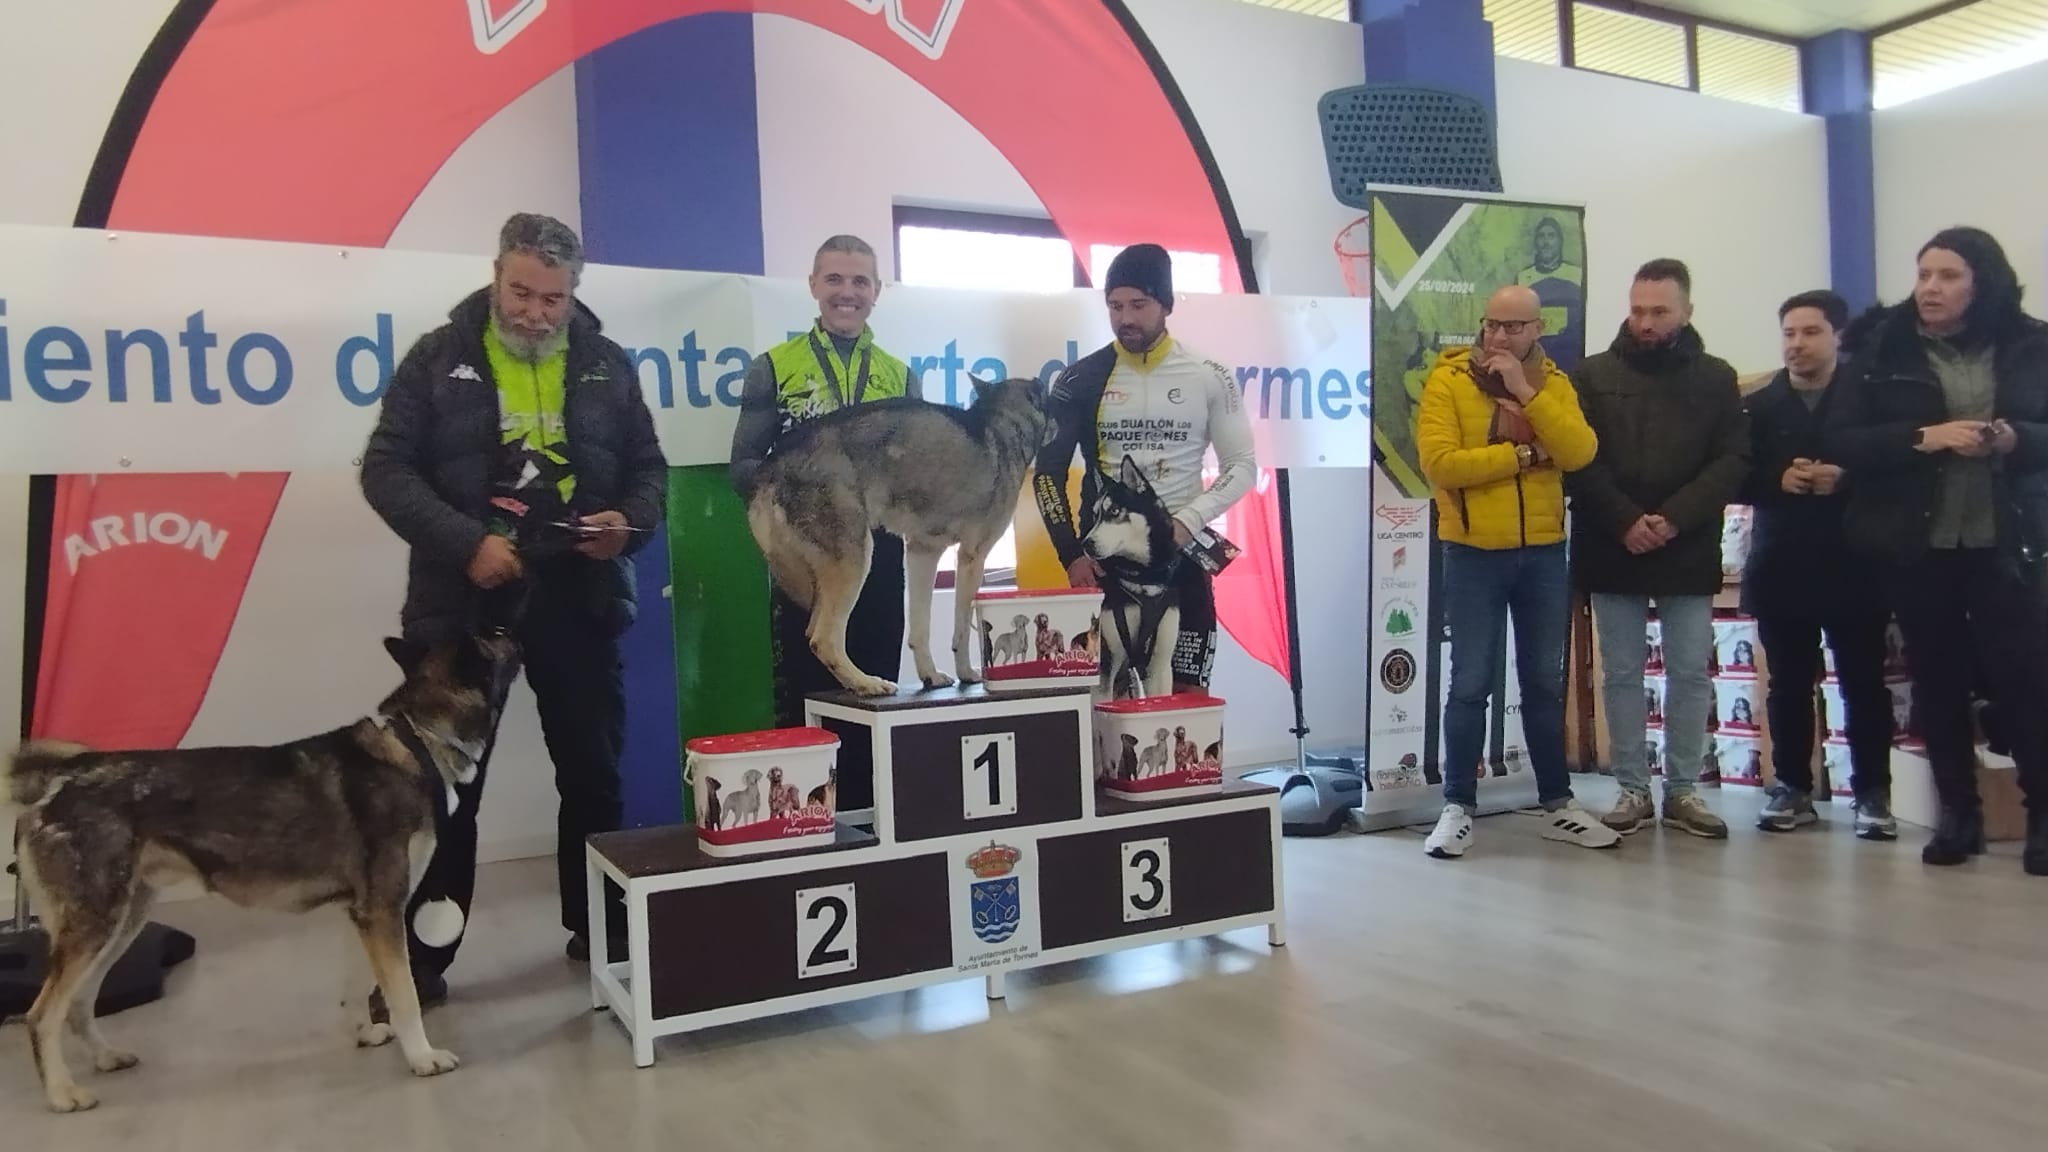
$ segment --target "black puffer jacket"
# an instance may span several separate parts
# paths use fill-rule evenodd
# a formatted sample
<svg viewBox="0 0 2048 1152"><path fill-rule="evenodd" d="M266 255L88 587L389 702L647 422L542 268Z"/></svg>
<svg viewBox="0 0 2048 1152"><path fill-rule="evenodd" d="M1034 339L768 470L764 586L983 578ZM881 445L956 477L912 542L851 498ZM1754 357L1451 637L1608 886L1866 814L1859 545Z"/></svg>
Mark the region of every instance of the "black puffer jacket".
<svg viewBox="0 0 2048 1152"><path fill-rule="evenodd" d="M466 566L487 534L484 522L501 448L499 397L482 339L489 317L488 290L479 290L450 310L450 322L420 338L393 374L361 463L361 487L372 508L412 547L402 623L408 636L448 635L475 623L480 593L467 579ZM626 553L581 583L593 588L593 624L623 631L635 610L633 565L628 557L651 540L662 516L667 466L633 365L620 346L602 334L601 321L579 301L572 316L565 376L564 418L576 484L573 513L616 510L641 532L631 534Z"/></svg>
<svg viewBox="0 0 2048 1152"><path fill-rule="evenodd" d="M1706 352L1701 337L1689 324L1670 348L1643 349L1624 326L1607 351L1584 360L1571 375L1587 420L1598 436L1599 450L1592 464L1566 477L1567 490L1572 498L1572 566L1575 583L1588 592L1636 595L1713 595L1723 584L1721 540L1725 506L1737 498L1749 470L1750 441L1736 374L1728 363ZM1629 553L1623 541L1631 526L1646 513L1664 516L1679 533L1669 544L1640 556Z"/></svg>
<svg viewBox="0 0 2048 1152"><path fill-rule="evenodd" d="M1937 499L1941 454L1917 451L1917 430L1950 420L1942 388L1928 359L1913 300L1870 311L1849 328L1847 377L1837 381L1824 436L1828 456L1846 470L1844 529L1850 549L1866 559L1896 564L1912 563L1930 547L1930 525ZM2012 547L2010 511L2023 504L2041 504L2048 479L2048 323L2022 316L2007 331L1994 335L1995 415L2013 425L2018 446L1994 466L1999 502L1999 547Z"/></svg>

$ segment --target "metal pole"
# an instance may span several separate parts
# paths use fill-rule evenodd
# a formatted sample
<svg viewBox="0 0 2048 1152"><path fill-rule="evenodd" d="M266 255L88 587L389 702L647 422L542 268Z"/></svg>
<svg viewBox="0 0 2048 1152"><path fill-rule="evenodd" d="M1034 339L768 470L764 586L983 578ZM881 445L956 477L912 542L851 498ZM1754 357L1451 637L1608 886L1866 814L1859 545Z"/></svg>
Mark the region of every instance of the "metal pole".
<svg viewBox="0 0 2048 1152"><path fill-rule="evenodd" d="M1307 771L1306 737L1309 731L1305 718L1295 575L1289 470L1281 467L1275 471L1280 526L1286 631L1289 662L1289 678L1296 722L1291 730L1297 741L1297 771Z"/></svg>

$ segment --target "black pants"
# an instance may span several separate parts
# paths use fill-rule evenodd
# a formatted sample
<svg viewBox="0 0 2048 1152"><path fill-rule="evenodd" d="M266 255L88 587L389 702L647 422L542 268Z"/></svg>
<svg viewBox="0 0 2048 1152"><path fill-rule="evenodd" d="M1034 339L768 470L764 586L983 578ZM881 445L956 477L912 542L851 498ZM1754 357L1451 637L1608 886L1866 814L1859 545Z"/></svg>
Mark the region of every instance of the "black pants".
<svg viewBox="0 0 2048 1152"><path fill-rule="evenodd" d="M906 620L904 551L901 539L887 532L875 530L869 574L849 618L846 637L847 658L864 673L893 681L900 677ZM776 589L771 598L775 715L779 727L803 725L806 697L813 693L841 691L843 687L812 651L805 634L809 621L808 613ZM837 785L837 807L841 810L861 810L873 806L871 769L861 772L852 761L844 765Z"/></svg>
<svg viewBox="0 0 2048 1152"><path fill-rule="evenodd" d="M523 619L515 626L527 683L533 692L558 791L557 862L561 923L568 932L588 931L583 843L590 834L618 829L622 821L620 761L625 735L625 705L617 635L599 614L606 589L599 565L576 556L533 566ZM495 731L472 782L458 790L455 808L438 829L436 851L407 911L410 961L416 980L447 971L463 938L445 939L446 930L431 932L432 941L421 940L421 926L438 927L451 923L445 912L422 917L419 910L439 901L452 901L461 914L455 925L467 925L475 885L478 810L496 740ZM623 939L627 927L622 894L608 884L610 935Z"/></svg>
<svg viewBox="0 0 2048 1152"><path fill-rule="evenodd" d="M1814 788L1812 765L1815 737L1814 687L1823 669L1820 646L1823 635L1833 652L1846 715L1855 796L1889 802L1891 742L1895 731L1891 694L1884 681L1887 618L1881 611L1823 620L1793 616L1759 615L1756 625L1770 671L1767 711L1775 776L1782 784L1809 796Z"/></svg>
<svg viewBox="0 0 2048 1152"><path fill-rule="evenodd" d="M1179 567L1176 577L1180 610L1178 636L1170 639L1175 644L1172 660L1172 678L1176 685L1190 685L1207 692L1212 672L1217 642L1217 619L1212 576L1197 564L1184 560Z"/></svg>
<svg viewBox="0 0 2048 1152"><path fill-rule="evenodd" d="M1991 549L1937 549L1896 575L1895 602L1914 684L1915 708L1942 804L1972 810L1982 805L1976 782L1975 734L1970 699L1980 673L2005 728L2029 808L2048 806L2048 713L2044 713L2044 694L2048 694L2048 619L2039 590L2028 585Z"/></svg>

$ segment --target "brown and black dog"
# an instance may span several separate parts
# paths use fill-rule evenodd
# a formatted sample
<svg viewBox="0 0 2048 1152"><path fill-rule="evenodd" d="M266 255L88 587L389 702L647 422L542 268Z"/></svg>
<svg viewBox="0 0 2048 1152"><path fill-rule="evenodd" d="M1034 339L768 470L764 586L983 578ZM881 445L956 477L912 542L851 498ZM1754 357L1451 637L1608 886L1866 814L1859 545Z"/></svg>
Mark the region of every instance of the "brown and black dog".
<svg viewBox="0 0 2048 1152"><path fill-rule="evenodd" d="M368 1010L369 980L353 980L345 998L358 1045L379 1047L396 1037L413 1072L426 1077L455 1069L457 1057L429 1045L408 963L405 910L434 850L436 822L456 799L455 785L472 780L519 662L514 641L494 635L428 645L386 640L405 677L373 715L332 731L280 746L101 752L58 742L30 742L17 751L7 774L12 797L23 809L16 828L23 879L50 935L49 971L28 1018L34 1060L50 1107L60 1113L90 1109L98 1100L73 1080L63 1049L67 1025L79 1034L101 1072L131 1067L137 1057L109 1046L92 1011L106 972L141 930L158 891L190 879L243 906L299 912L340 904L359 938L376 986L389 1000L390 1023L372 1023Z"/></svg>

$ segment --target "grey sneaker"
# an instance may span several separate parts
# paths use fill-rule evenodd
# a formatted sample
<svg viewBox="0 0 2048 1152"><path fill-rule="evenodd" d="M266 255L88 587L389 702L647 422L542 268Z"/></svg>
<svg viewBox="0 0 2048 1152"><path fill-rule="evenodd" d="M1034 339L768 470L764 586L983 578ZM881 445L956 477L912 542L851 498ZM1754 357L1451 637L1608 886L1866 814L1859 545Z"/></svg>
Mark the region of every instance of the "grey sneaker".
<svg viewBox="0 0 2048 1152"><path fill-rule="evenodd" d="M1648 793L1624 790L1612 810L1601 818L1601 822L1609 828L1624 835L1633 833L1656 822L1656 813L1653 800Z"/></svg>
<svg viewBox="0 0 2048 1152"><path fill-rule="evenodd" d="M1728 835L1727 825L1696 793L1688 792L1675 797L1667 797L1664 804L1662 822L1665 826L1678 829L1698 837L1713 839L1725 839Z"/></svg>
<svg viewBox="0 0 2048 1152"><path fill-rule="evenodd" d="M1768 790L1766 803L1758 818L1758 826L1761 830L1783 832L1818 823L1819 818L1811 798L1783 784L1775 784Z"/></svg>
<svg viewBox="0 0 2048 1152"><path fill-rule="evenodd" d="M1897 839L1897 822L1889 810L1887 801L1881 797L1858 798L1854 805L1855 823L1855 833L1859 838L1876 841L1891 841Z"/></svg>

